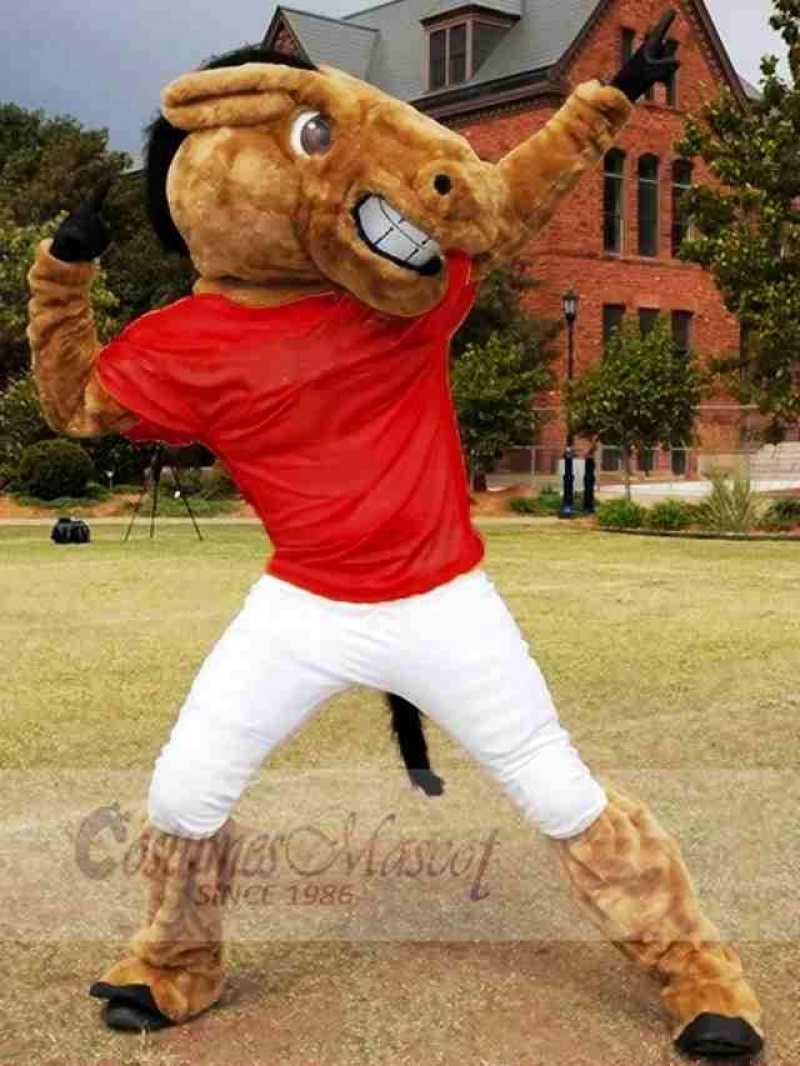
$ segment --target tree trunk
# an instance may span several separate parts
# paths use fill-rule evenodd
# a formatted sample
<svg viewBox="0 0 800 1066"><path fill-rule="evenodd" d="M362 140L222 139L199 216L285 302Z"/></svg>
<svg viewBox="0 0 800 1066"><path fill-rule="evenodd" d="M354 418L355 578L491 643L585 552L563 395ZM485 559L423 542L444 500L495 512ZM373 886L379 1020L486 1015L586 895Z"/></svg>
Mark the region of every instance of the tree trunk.
<svg viewBox="0 0 800 1066"><path fill-rule="evenodd" d="M625 480L625 497L629 502L632 498L632 489L631 482L632 478L631 469L631 448L623 448L623 460Z"/></svg>
<svg viewBox="0 0 800 1066"><path fill-rule="evenodd" d="M472 487L474 492L486 492L488 488L486 472L481 467L476 467L473 472L472 479Z"/></svg>

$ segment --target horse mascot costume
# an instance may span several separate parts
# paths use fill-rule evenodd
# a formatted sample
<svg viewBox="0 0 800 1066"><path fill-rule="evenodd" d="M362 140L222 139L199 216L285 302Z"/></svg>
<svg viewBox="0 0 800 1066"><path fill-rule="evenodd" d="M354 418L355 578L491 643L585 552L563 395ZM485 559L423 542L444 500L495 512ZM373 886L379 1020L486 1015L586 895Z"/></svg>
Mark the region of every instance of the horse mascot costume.
<svg viewBox="0 0 800 1066"><path fill-rule="evenodd" d="M582 83L545 127L495 165L481 160L463 137L343 71L252 48L242 48L172 82L162 94L162 113L150 129L146 187L153 222L166 247L189 254L198 275L194 295L140 318L104 347L98 342L89 301L96 260L110 243L100 212L102 192L77 210L39 249L30 275L32 364L41 401L52 428L78 438L117 432L137 441L202 442L224 462L267 529L275 551L240 612L202 665L154 770L142 843L148 904L130 953L91 987L110 1027L142 1031L186 1022L215 1004L223 987L222 881L225 851L235 827L231 810L263 760L333 695L354 684L387 692L428 714L491 772L533 826L550 838L575 897L606 935L663 984L663 1002L678 1049L696 1055L753 1055L763 1045L761 1010L736 953L704 915L676 843L643 803L601 787L572 745L524 638L481 564L484 544L471 525L466 478L448 380L448 343L471 309L482 277L520 252L584 172L605 155L642 93L677 70L670 11L611 82Z"/></svg>

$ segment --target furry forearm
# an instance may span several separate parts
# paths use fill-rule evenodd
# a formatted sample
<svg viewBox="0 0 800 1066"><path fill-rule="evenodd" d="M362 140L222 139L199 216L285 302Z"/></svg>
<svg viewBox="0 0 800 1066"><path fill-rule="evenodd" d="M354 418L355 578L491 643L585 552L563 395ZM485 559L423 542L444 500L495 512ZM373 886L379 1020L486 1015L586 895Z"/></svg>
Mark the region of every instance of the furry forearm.
<svg viewBox="0 0 800 1066"><path fill-rule="evenodd" d="M587 170L593 167L608 150L633 110L632 105L621 91L597 81L591 81L578 86L561 109L554 115L542 130L507 155L498 165L507 179L512 206L522 226L521 244L534 235L549 221L562 197L568 193Z"/></svg>
<svg viewBox="0 0 800 1066"><path fill-rule="evenodd" d="M57 432L80 437L100 435L124 428L135 422L134 418L102 389L94 374L95 360L101 347L96 333L90 298L91 287L98 269L91 263L64 263L50 255L50 241L44 241L38 247L34 264L28 276L31 293L28 334L31 348L33 373L42 408L49 425Z"/></svg>

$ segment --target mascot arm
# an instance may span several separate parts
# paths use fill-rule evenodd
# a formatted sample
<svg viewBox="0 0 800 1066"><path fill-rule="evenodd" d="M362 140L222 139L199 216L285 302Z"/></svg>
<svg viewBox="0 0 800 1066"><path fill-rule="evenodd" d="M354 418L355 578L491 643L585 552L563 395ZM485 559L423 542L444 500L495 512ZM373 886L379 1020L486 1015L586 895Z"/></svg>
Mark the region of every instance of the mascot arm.
<svg viewBox="0 0 800 1066"><path fill-rule="evenodd" d="M31 348L34 380L46 420L55 432L77 437L88 437L126 430L136 423L137 418L118 403L103 389L96 377L95 366L101 345L97 337L89 293L98 269L92 263L63 261L50 255L51 241L44 241L38 247L34 264L28 277L31 293L28 335Z"/></svg>
<svg viewBox="0 0 800 1066"><path fill-rule="evenodd" d="M633 110L633 104L621 90L597 81L591 81L578 86L564 105L539 132L504 157L498 165L506 181L515 223L508 237L486 257L487 262L477 262L482 274L502 262L514 257L550 220L561 200L572 189L583 174L597 163L609 149Z"/></svg>

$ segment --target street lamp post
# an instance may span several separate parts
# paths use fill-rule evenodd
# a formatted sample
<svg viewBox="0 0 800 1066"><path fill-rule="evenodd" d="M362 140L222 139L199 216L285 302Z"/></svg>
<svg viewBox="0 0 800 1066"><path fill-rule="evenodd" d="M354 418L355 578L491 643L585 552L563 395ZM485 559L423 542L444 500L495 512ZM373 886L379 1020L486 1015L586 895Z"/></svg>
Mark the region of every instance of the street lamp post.
<svg viewBox="0 0 800 1066"><path fill-rule="evenodd" d="M574 436L570 416L567 412L567 435L564 462L562 497L559 516L566 519L574 517L575 511L574 445ZM572 287L563 295L563 310L567 328L568 346L567 380L570 385L574 377L575 349L575 327L578 311L579 297Z"/></svg>

